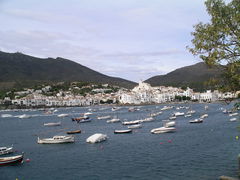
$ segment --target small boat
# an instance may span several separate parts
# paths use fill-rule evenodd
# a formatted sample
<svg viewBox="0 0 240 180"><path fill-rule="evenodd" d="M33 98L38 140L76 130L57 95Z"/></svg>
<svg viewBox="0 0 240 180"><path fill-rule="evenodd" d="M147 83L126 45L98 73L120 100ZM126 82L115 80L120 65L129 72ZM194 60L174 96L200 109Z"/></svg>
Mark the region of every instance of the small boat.
<svg viewBox="0 0 240 180"><path fill-rule="evenodd" d="M188 122L190 123L202 123L203 121L203 119L199 118L200 119L195 119Z"/></svg>
<svg viewBox="0 0 240 180"><path fill-rule="evenodd" d="M118 107L114 107L113 106L112 111L116 111L122 108Z"/></svg>
<svg viewBox="0 0 240 180"><path fill-rule="evenodd" d="M231 113L229 114L230 118L232 116L237 116L238 115L237 111L236 113Z"/></svg>
<svg viewBox="0 0 240 180"><path fill-rule="evenodd" d="M177 112L173 113L173 116L177 117L178 116L184 116L185 113L183 112Z"/></svg>
<svg viewBox="0 0 240 180"><path fill-rule="evenodd" d="M44 123L44 126L61 126L61 122L52 122L50 123Z"/></svg>
<svg viewBox="0 0 240 180"><path fill-rule="evenodd" d="M110 119L112 117L109 115L107 116L103 116L97 117L97 119L102 120L106 119Z"/></svg>
<svg viewBox="0 0 240 180"><path fill-rule="evenodd" d="M20 163L23 161L23 155L24 157L23 153L22 155L11 156L7 157L1 157L0 160L0 166L13 164Z"/></svg>
<svg viewBox="0 0 240 180"><path fill-rule="evenodd" d="M60 114L56 116L60 117L67 117L69 115L67 114Z"/></svg>
<svg viewBox="0 0 240 180"><path fill-rule="evenodd" d="M124 125L133 125L141 123L140 122L140 120L136 120L132 121L125 121L121 123Z"/></svg>
<svg viewBox="0 0 240 180"><path fill-rule="evenodd" d="M10 114L2 114L1 117L4 118L12 117L12 115Z"/></svg>
<svg viewBox="0 0 240 180"><path fill-rule="evenodd" d="M72 121L77 121L89 119L89 117L88 116L84 116L82 117L72 118Z"/></svg>
<svg viewBox="0 0 240 180"><path fill-rule="evenodd" d="M172 109L174 107L172 106L163 106L165 107L161 108L162 111Z"/></svg>
<svg viewBox="0 0 240 180"><path fill-rule="evenodd" d="M146 118L142 120L139 121L141 122L149 122L154 121L154 118L153 117L149 117L147 118Z"/></svg>
<svg viewBox="0 0 240 180"><path fill-rule="evenodd" d="M232 122L237 121L237 118L231 118L230 121Z"/></svg>
<svg viewBox="0 0 240 180"><path fill-rule="evenodd" d="M128 130L115 130L114 133L117 134L131 133L132 133L132 130L130 129L126 129Z"/></svg>
<svg viewBox="0 0 240 180"><path fill-rule="evenodd" d="M92 115L94 113L89 112L86 112L85 114L84 112L84 116Z"/></svg>
<svg viewBox="0 0 240 180"><path fill-rule="evenodd" d="M91 136L86 139L86 142L91 143L98 143L104 141L108 138L107 135L99 133L97 133Z"/></svg>
<svg viewBox="0 0 240 180"><path fill-rule="evenodd" d="M152 113L150 115L151 117L155 117L161 114L162 114L161 110L160 112Z"/></svg>
<svg viewBox="0 0 240 180"><path fill-rule="evenodd" d="M191 117L193 115L191 114L187 114L183 117Z"/></svg>
<svg viewBox="0 0 240 180"><path fill-rule="evenodd" d="M203 119L209 116L207 115L209 114L204 114L199 117L202 119Z"/></svg>
<svg viewBox="0 0 240 180"><path fill-rule="evenodd" d="M113 123L120 122L120 119L118 118L113 118L115 119L107 120L107 123Z"/></svg>
<svg viewBox="0 0 240 180"><path fill-rule="evenodd" d="M77 123L82 123L91 122L91 119L84 119L80 120L77 120Z"/></svg>
<svg viewBox="0 0 240 180"><path fill-rule="evenodd" d="M188 110L186 114L193 114L197 112L194 110L190 110L189 112Z"/></svg>
<svg viewBox="0 0 240 180"><path fill-rule="evenodd" d="M74 134L81 133L81 130L75 130L73 131L68 131L65 133L70 134Z"/></svg>
<svg viewBox="0 0 240 180"><path fill-rule="evenodd" d="M175 127L176 123L175 121L163 120L163 126L166 127Z"/></svg>
<svg viewBox="0 0 240 180"><path fill-rule="evenodd" d="M25 114L18 116L20 119L26 118L30 118L32 116Z"/></svg>
<svg viewBox="0 0 240 180"><path fill-rule="evenodd" d="M166 133L175 132L176 130L176 128L172 127L159 127L161 128L156 128L151 130L150 132L154 134Z"/></svg>
<svg viewBox="0 0 240 180"><path fill-rule="evenodd" d="M5 155L6 154L13 153L13 146L9 147L0 147L0 155Z"/></svg>
<svg viewBox="0 0 240 180"><path fill-rule="evenodd" d="M67 143L73 143L74 141L74 137L72 136L54 136L51 138L40 139L39 136L37 142L39 144L52 144Z"/></svg>
<svg viewBox="0 0 240 180"><path fill-rule="evenodd" d="M178 117L174 116L169 117L170 120L174 120Z"/></svg>
<svg viewBox="0 0 240 180"><path fill-rule="evenodd" d="M129 130L130 129L135 129L142 128L142 124L134 124L136 125L127 126Z"/></svg>

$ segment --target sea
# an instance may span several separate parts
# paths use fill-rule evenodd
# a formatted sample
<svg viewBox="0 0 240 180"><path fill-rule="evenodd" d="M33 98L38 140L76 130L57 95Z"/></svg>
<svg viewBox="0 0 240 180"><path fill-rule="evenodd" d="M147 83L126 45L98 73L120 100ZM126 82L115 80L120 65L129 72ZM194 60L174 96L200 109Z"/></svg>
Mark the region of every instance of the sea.
<svg viewBox="0 0 240 180"><path fill-rule="evenodd" d="M229 115L222 113L223 109L231 109L234 103L214 103L208 104L208 110L204 108L206 104L194 103L196 104L170 104L156 105L136 106L137 111L129 112L128 109L133 106L118 106L121 108L112 112L112 106L102 106L58 108L51 114L46 114L46 110L41 109L27 110L16 110L0 111L0 116L4 114L9 114L13 117L0 117L0 147L13 145L15 151L13 155L24 153L24 160L22 164L11 166L4 166L0 167L0 180L129 180L210 180L214 180L223 175L235 177L238 175L238 162L237 158L240 151L238 136L240 136L240 132L237 127L239 126L239 121L231 122ZM106 120L98 120L97 117L110 115L118 118L122 121L127 121L143 119L149 117L150 113L159 112L164 105L175 106L170 110L164 110L162 114L157 116L154 121L142 123L142 129L135 129L131 134L114 134L114 130L119 129L126 129L128 128L120 123L107 123ZM150 133L151 129L161 127L164 123L161 121L168 119L173 112L186 112L190 110L194 110L197 112L190 117L179 116L176 120L176 132L172 133L154 134ZM37 144L37 137L43 138L52 137L55 135L66 135L66 131L81 129L82 134L75 134L75 143L63 144ZM96 133L107 134L108 140L100 143L92 144L86 143L86 139ZM93 112L89 116L92 121L87 123L77 123L70 118L83 116L81 115L87 112ZM189 121L199 117L206 112L209 116L201 123L189 123ZM44 123L61 121L62 126L48 127L43 125ZM31 118L20 119L18 116L24 114L31 115ZM58 117L59 114L68 114L68 117Z"/></svg>

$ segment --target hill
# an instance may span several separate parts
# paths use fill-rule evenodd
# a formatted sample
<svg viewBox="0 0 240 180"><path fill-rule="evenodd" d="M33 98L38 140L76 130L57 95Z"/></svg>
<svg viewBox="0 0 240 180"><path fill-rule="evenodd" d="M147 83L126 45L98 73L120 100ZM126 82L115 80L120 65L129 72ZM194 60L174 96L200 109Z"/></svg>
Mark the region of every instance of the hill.
<svg viewBox="0 0 240 180"><path fill-rule="evenodd" d="M58 57L57 59L51 58L47 58L45 59L34 57L20 53L6 53L0 51L0 89L4 89L16 87L27 87L43 83L61 82L68 81L68 82L79 81L101 84L109 83L109 84L127 88L132 88L137 84L133 82L126 80L120 78L112 77L102 74L79 64L70 60Z"/></svg>
<svg viewBox="0 0 240 180"><path fill-rule="evenodd" d="M211 87L207 86L205 82L212 78L217 78L221 76L221 71L223 67L221 66L215 66L211 68L206 65L205 63L201 62L194 65L183 67L175 70L165 75L161 75L155 76L150 78L145 81L153 86L167 86L184 87L188 87L192 88L197 91L202 91L207 89Z"/></svg>

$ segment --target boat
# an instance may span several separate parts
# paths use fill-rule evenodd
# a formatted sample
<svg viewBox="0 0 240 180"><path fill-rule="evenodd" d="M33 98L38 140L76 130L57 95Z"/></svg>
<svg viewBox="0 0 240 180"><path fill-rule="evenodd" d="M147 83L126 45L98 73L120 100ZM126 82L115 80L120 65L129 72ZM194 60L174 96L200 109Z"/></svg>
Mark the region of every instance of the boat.
<svg viewBox="0 0 240 180"><path fill-rule="evenodd" d="M109 115L107 116L101 116L97 117L97 119L102 120L106 119L110 119L112 117Z"/></svg>
<svg viewBox="0 0 240 180"><path fill-rule="evenodd" d="M190 110L189 112L188 110L186 114L193 114L197 111L194 110Z"/></svg>
<svg viewBox="0 0 240 180"><path fill-rule="evenodd" d="M65 133L70 134L74 134L81 133L81 130L75 130L73 131L68 131Z"/></svg>
<svg viewBox="0 0 240 180"><path fill-rule="evenodd" d="M112 111L116 111L122 108L118 107L112 107Z"/></svg>
<svg viewBox="0 0 240 180"><path fill-rule="evenodd" d="M128 129L135 129L142 128L142 124L137 124L128 126L127 125Z"/></svg>
<svg viewBox="0 0 240 180"><path fill-rule="evenodd" d="M2 114L1 117L4 118L12 117L12 115L10 114Z"/></svg>
<svg viewBox="0 0 240 180"><path fill-rule="evenodd" d="M90 115L94 114L90 112L86 112L85 114L84 112L84 116Z"/></svg>
<svg viewBox="0 0 240 180"><path fill-rule="evenodd" d="M121 123L124 125L133 125L141 123L140 122L140 120L136 120L132 121L125 121Z"/></svg>
<svg viewBox="0 0 240 180"><path fill-rule="evenodd" d="M44 123L44 126L61 126L61 122L51 122L49 123Z"/></svg>
<svg viewBox="0 0 240 180"><path fill-rule="evenodd" d="M172 106L163 106L165 107L161 108L162 111L172 109L174 107Z"/></svg>
<svg viewBox="0 0 240 180"><path fill-rule="evenodd" d="M203 119L209 116L207 115L209 114L204 114L199 117L202 119Z"/></svg>
<svg viewBox="0 0 240 180"><path fill-rule="evenodd" d="M18 116L20 119L26 118L30 118L32 116L25 114Z"/></svg>
<svg viewBox="0 0 240 180"><path fill-rule="evenodd" d="M230 121L232 122L237 121L237 118L231 118Z"/></svg>
<svg viewBox="0 0 240 180"><path fill-rule="evenodd" d="M193 115L191 114L187 114L183 117L191 117Z"/></svg>
<svg viewBox="0 0 240 180"><path fill-rule="evenodd" d="M202 123L203 121L203 119L199 118L197 119L195 119L188 122L190 123Z"/></svg>
<svg viewBox="0 0 240 180"><path fill-rule="evenodd" d="M107 120L107 123L113 123L120 122L120 119L118 118L113 118L115 119Z"/></svg>
<svg viewBox="0 0 240 180"><path fill-rule="evenodd" d="M12 164L21 163L23 160L24 154L20 155L6 157L1 157L0 160L0 166L7 165L11 165Z"/></svg>
<svg viewBox="0 0 240 180"><path fill-rule="evenodd" d="M232 116L237 116L238 115L237 111L236 113L231 113L229 114L230 118Z"/></svg>
<svg viewBox="0 0 240 180"><path fill-rule="evenodd" d="M72 118L72 121L77 121L89 119L89 117L88 116L84 116L82 117Z"/></svg>
<svg viewBox="0 0 240 180"><path fill-rule="evenodd" d="M128 129L126 130L115 130L114 133L117 134L131 133L132 133L132 129Z"/></svg>
<svg viewBox="0 0 240 180"><path fill-rule="evenodd" d="M72 136L54 136L51 138L47 138L41 139L38 137L37 143L40 144L52 144L67 143L73 143L74 141L74 137Z"/></svg>
<svg viewBox="0 0 240 180"><path fill-rule="evenodd" d="M82 123L91 122L91 119L84 119L80 120L77 120L77 123Z"/></svg>
<svg viewBox="0 0 240 180"><path fill-rule="evenodd" d="M183 112L176 112L172 114L174 115L172 116L177 116L175 117L180 116L184 116L185 113Z"/></svg>
<svg viewBox="0 0 240 180"><path fill-rule="evenodd" d="M161 128L156 128L151 130L150 132L154 134L166 133L175 132L176 130L176 128L172 127L159 127Z"/></svg>
<svg viewBox="0 0 240 180"><path fill-rule="evenodd" d="M95 133L97 134L94 134L86 139L86 142L91 143L98 143L104 141L108 138L107 135L99 133Z"/></svg>
<svg viewBox="0 0 240 180"><path fill-rule="evenodd" d="M152 113L150 115L151 117L155 117L161 114L162 114L161 110L160 112Z"/></svg>
<svg viewBox="0 0 240 180"><path fill-rule="evenodd" d="M67 114L60 114L56 116L60 117L67 117L69 115Z"/></svg>
<svg viewBox="0 0 240 180"><path fill-rule="evenodd" d="M176 123L175 121L165 120L163 120L163 126L166 127L175 127Z"/></svg>
<svg viewBox="0 0 240 180"><path fill-rule="evenodd" d="M0 155L5 155L6 154L13 153L13 146L9 147L0 147Z"/></svg>
<svg viewBox="0 0 240 180"><path fill-rule="evenodd" d="M169 116L169 120L174 120L178 117L174 116L171 116L170 118Z"/></svg>

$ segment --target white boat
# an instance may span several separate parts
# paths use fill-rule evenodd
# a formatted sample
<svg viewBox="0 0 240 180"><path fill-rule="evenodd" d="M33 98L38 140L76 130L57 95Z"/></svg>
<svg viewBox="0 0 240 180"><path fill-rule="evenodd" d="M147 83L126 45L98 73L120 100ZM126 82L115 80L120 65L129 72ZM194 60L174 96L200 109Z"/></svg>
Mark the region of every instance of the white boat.
<svg viewBox="0 0 240 180"><path fill-rule="evenodd" d="M107 120L107 123L113 123L120 122L120 119L118 118L113 118L115 119Z"/></svg>
<svg viewBox="0 0 240 180"><path fill-rule="evenodd" d="M112 117L109 115L107 116L101 116L97 117L97 119L102 120L106 119L110 119Z"/></svg>
<svg viewBox="0 0 240 180"><path fill-rule="evenodd" d="M94 113L89 112L86 112L85 114L84 112L84 116L92 115Z"/></svg>
<svg viewBox="0 0 240 180"><path fill-rule="evenodd" d="M191 117L193 115L191 114L187 114L183 117Z"/></svg>
<svg viewBox="0 0 240 180"><path fill-rule="evenodd" d="M188 110L186 114L193 114L197 111L194 110L190 110L189 112Z"/></svg>
<svg viewBox="0 0 240 180"><path fill-rule="evenodd" d="M142 128L142 124L137 124L129 126L128 125L128 129L135 129Z"/></svg>
<svg viewBox="0 0 240 180"><path fill-rule="evenodd" d="M51 122L49 123L44 123L44 126L61 126L61 122Z"/></svg>
<svg viewBox="0 0 240 180"><path fill-rule="evenodd" d="M197 119L195 119L188 122L190 123L202 123L203 121L203 119L199 118Z"/></svg>
<svg viewBox="0 0 240 180"><path fill-rule="evenodd" d="M230 120L231 122L236 121L237 121L237 118L231 118Z"/></svg>
<svg viewBox="0 0 240 180"><path fill-rule="evenodd" d="M206 110L208 110L208 105L205 105L204 108Z"/></svg>
<svg viewBox="0 0 240 180"><path fill-rule="evenodd" d="M10 114L2 114L1 117L4 118L12 117L12 115Z"/></svg>
<svg viewBox="0 0 240 180"><path fill-rule="evenodd" d="M209 114L204 114L199 117L202 119L203 119L209 116L207 115Z"/></svg>
<svg viewBox="0 0 240 180"><path fill-rule="evenodd" d="M9 165L13 164L20 163L24 160L23 159L24 154L20 155L6 157L1 157L0 160L0 166Z"/></svg>
<svg viewBox="0 0 240 180"><path fill-rule="evenodd" d="M98 143L104 141L108 138L107 135L99 133L97 133L91 136L86 139L86 142L91 143Z"/></svg>
<svg viewBox="0 0 240 180"><path fill-rule="evenodd" d="M174 120L178 117L174 116L169 117L170 120Z"/></svg>
<svg viewBox="0 0 240 180"><path fill-rule="evenodd" d="M163 106L165 107L161 108L162 112L164 110L168 110L173 108L173 106Z"/></svg>
<svg viewBox="0 0 240 180"><path fill-rule="evenodd" d="M5 155L6 154L13 153L13 146L9 147L0 147L0 155Z"/></svg>
<svg viewBox="0 0 240 180"><path fill-rule="evenodd" d="M238 115L237 111L236 113L232 113L228 115L231 117L232 116L237 116Z"/></svg>
<svg viewBox="0 0 240 180"><path fill-rule="evenodd" d="M154 118L153 117L149 117L142 120L139 120L140 124L142 122L149 122L154 121Z"/></svg>
<svg viewBox="0 0 240 180"><path fill-rule="evenodd" d="M67 117L69 115L67 114L59 114L58 117Z"/></svg>
<svg viewBox="0 0 240 180"><path fill-rule="evenodd" d="M114 107L113 106L112 111L116 111L122 108L120 107Z"/></svg>
<svg viewBox="0 0 240 180"><path fill-rule="evenodd" d="M151 130L151 133L156 134L164 133L175 132L176 130L176 128L172 127L159 127L161 128L156 128Z"/></svg>
<svg viewBox="0 0 240 180"><path fill-rule="evenodd" d="M37 143L40 144L52 144L67 143L73 143L74 141L74 137L72 136L54 136L51 138L47 138L41 139L38 137Z"/></svg>
<svg viewBox="0 0 240 180"><path fill-rule="evenodd" d="M31 116L26 114L22 114L24 115L17 116L22 119L25 118L30 118Z"/></svg>
<svg viewBox="0 0 240 180"><path fill-rule="evenodd" d="M183 112L176 112L172 114L174 115L172 116L177 116L175 117L180 116L184 116L185 113Z"/></svg>
<svg viewBox="0 0 240 180"><path fill-rule="evenodd" d="M175 127L176 123L175 121L163 120L163 126L166 127Z"/></svg>
<svg viewBox="0 0 240 180"><path fill-rule="evenodd" d="M115 134L119 134L132 133L132 129L128 129L126 130L115 130L114 132Z"/></svg>
<svg viewBox="0 0 240 180"><path fill-rule="evenodd" d="M150 115L151 117L155 117L161 114L162 114L161 110L160 112L152 113Z"/></svg>
<svg viewBox="0 0 240 180"><path fill-rule="evenodd" d="M133 125L141 123L140 122L140 120L136 120L132 121L125 121L121 123L124 125Z"/></svg>

